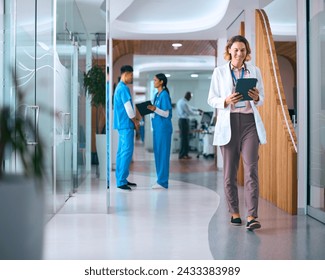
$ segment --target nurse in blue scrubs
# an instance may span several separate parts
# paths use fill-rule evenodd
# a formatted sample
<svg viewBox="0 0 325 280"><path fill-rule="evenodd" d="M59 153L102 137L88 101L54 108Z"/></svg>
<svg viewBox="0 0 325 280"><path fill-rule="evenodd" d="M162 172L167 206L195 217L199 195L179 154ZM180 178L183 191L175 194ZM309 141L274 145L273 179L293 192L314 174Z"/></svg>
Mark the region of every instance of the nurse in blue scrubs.
<svg viewBox="0 0 325 280"><path fill-rule="evenodd" d="M152 120L153 134L153 144L155 161L157 177L157 182L151 187L154 189L168 189L169 171L170 160L171 140L173 130L171 118L172 118L172 107L170 95L167 86L167 78L164 73L160 73L154 76L154 86L158 91L155 96L153 105L149 105L147 108L154 112Z"/></svg>
<svg viewBox="0 0 325 280"><path fill-rule="evenodd" d="M136 184L128 181L127 178L129 174L129 168L132 158L134 147L134 129L139 129L139 121L137 120L133 105L131 94L127 85L133 83L133 67L129 65L125 65L121 67L121 81L118 83L114 92L114 129L117 129L119 134L118 147L116 158L116 182L117 188L128 191L132 191L131 187L136 187Z"/></svg>

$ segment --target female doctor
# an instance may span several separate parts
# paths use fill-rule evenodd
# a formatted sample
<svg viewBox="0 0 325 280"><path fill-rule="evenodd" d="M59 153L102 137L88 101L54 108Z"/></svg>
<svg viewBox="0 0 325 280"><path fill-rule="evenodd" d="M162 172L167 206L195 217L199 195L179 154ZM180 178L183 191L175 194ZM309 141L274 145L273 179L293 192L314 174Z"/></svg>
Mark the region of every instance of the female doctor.
<svg viewBox="0 0 325 280"><path fill-rule="evenodd" d="M153 143L155 162L156 167L157 181L152 187L154 189L168 189L169 172L170 156L171 142L171 138L173 130L171 121L172 115L172 107L170 95L167 86L167 78L164 73L160 73L155 75L154 80L154 86L158 91L155 96L154 100L153 105L148 105L147 108L154 112L152 120L153 134Z"/></svg>
<svg viewBox="0 0 325 280"><path fill-rule="evenodd" d="M266 144L266 134L264 126L258 111L256 107L262 105L264 101L264 93L262 77L259 68L246 62L250 60L251 49L246 38L242 36L234 36L226 43L224 57L229 62L219 67L215 68L212 76L208 99L208 104L212 107L218 109L217 123L216 124L213 144L220 146L223 159L224 189L229 211L231 215L230 224L237 226L242 224L239 207L237 184L237 173L239 164L240 154L242 155L244 170L244 197L246 209L246 229L251 230L260 228L262 224L257 220L258 214L259 184L258 177L258 157L259 144ZM257 78L257 86L250 90L248 95L253 99L250 101L242 101L242 95L235 92L236 81L240 78L247 78L252 77Z"/></svg>

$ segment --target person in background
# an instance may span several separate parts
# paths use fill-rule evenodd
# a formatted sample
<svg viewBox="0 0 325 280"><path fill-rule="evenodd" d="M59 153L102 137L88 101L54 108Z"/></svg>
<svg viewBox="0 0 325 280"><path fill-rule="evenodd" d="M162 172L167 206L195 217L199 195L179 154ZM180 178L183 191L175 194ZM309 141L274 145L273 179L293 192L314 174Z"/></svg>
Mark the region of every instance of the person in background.
<svg viewBox="0 0 325 280"><path fill-rule="evenodd" d="M173 131L171 117L172 119L172 105L169 91L167 87L167 78L164 73L160 73L154 76L154 87L158 90L155 96L154 100L153 105L148 105L147 108L154 112L152 120L153 134L153 143L155 162L156 167L157 181L152 187L153 189L162 188L168 189L169 171L170 161L171 139Z"/></svg>
<svg viewBox="0 0 325 280"><path fill-rule="evenodd" d="M263 105L264 99L264 91L262 77L259 68L246 62L250 60L251 54L250 44L244 36L234 36L226 43L224 57L229 62L221 66L214 69L213 73L207 102L213 108L217 108L218 112L213 144L220 146L223 160L224 188L230 214L231 214L231 224L236 226L242 224L239 207L237 183L237 174L240 158L240 154L242 155L244 170L244 194L245 204L247 211L246 220L247 218L246 229L251 230L260 228L262 224L257 220L258 216L259 182L258 179L258 157L259 144L266 144L266 133L262 120L256 107ZM242 95L235 92L236 81L240 78L247 78L252 77L257 78L257 85L253 89L249 90L249 95L253 101L242 101Z"/></svg>
<svg viewBox="0 0 325 280"><path fill-rule="evenodd" d="M116 158L116 180L117 188L124 190L131 191L131 187L136 187L136 184L126 180L129 174L129 168L132 158L134 147L134 129L139 129L139 122L136 117L130 91L127 85L133 83L133 67L129 65L125 65L121 67L121 78L115 89L114 96L114 129L117 129L119 137L118 144L118 148Z"/></svg>
<svg viewBox="0 0 325 280"><path fill-rule="evenodd" d="M203 112L202 110L195 108L189 105L189 102L192 97L192 93L188 91L187 93L186 91L184 98L178 100L177 105L176 103L178 117L179 117L178 123L180 132L180 137L181 141L180 144L179 159L192 159L189 155L189 140L190 128L189 117L202 114Z"/></svg>

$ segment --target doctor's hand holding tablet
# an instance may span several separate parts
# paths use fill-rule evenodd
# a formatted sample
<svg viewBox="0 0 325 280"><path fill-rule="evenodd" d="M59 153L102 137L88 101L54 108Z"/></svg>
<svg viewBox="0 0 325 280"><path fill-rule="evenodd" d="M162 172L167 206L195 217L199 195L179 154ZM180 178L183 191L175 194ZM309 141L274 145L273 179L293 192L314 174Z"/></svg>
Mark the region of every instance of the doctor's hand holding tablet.
<svg viewBox="0 0 325 280"><path fill-rule="evenodd" d="M225 107L226 107L231 104L235 105L237 108L236 104L239 102L248 101L254 100L252 101L257 102L259 101L259 92L257 88L256 87L257 79L255 78L241 78L237 80L237 81L235 89L235 92L228 96L225 100Z"/></svg>

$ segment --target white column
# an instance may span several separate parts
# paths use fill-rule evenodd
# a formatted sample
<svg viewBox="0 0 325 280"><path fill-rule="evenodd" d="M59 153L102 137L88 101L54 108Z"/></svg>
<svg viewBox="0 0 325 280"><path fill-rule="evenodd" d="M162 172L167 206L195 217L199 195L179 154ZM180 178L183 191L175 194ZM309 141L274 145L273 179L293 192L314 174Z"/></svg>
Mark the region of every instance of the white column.
<svg viewBox="0 0 325 280"><path fill-rule="evenodd" d="M246 9L245 12L245 37L248 41L250 45L252 53L251 55L252 59L251 60L252 64L255 64L256 50L256 45L255 41L256 39L255 32L256 34L255 27L255 9Z"/></svg>
<svg viewBox="0 0 325 280"><path fill-rule="evenodd" d="M217 59L217 65L215 66L219 66L222 65L226 63L226 61L224 58L225 47L227 43L228 38L227 37L227 32L225 31L223 37L218 38L218 42ZM223 169L223 159L220 148L218 145L217 150L217 168L221 170Z"/></svg>
<svg viewBox="0 0 325 280"><path fill-rule="evenodd" d="M86 135L86 171L89 172L91 171L91 116L92 118L91 111L91 99L87 92L86 105L85 103L86 109L85 107L86 117L86 127L85 131ZM87 52L86 53L86 67L85 71L88 72L88 71L92 66L92 42L89 38L86 43Z"/></svg>
<svg viewBox="0 0 325 280"><path fill-rule="evenodd" d="M218 42L217 47L218 45L217 54L216 66L222 65L226 63L226 60L224 58L225 47L227 43L227 39L226 32L225 32L224 36L220 38L218 38Z"/></svg>
<svg viewBox="0 0 325 280"><path fill-rule="evenodd" d="M73 47L74 52L73 54L73 58L72 81L72 98L71 102L72 106L71 111L71 118L72 144L72 152L73 156L72 157L73 161L72 164L73 184L76 184L78 175L78 166L77 162L78 156L78 104L78 64L79 66L78 60L79 56L78 43L76 42ZM78 187L76 186L74 185L74 187Z"/></svg>
<svg viewBox="0 0 325 280"><path fill-rule="evenodd" d="M307 122L308 118L307 101L307 62L307 25L306 20L307 16L306 11L306 0L297 0L297 19L302 19L297 21L297 96L298 122L297 120L298 128L297 130L298 144L298 209L304 208L304 212L306 213L307 199L307 151Z"/></svg>

